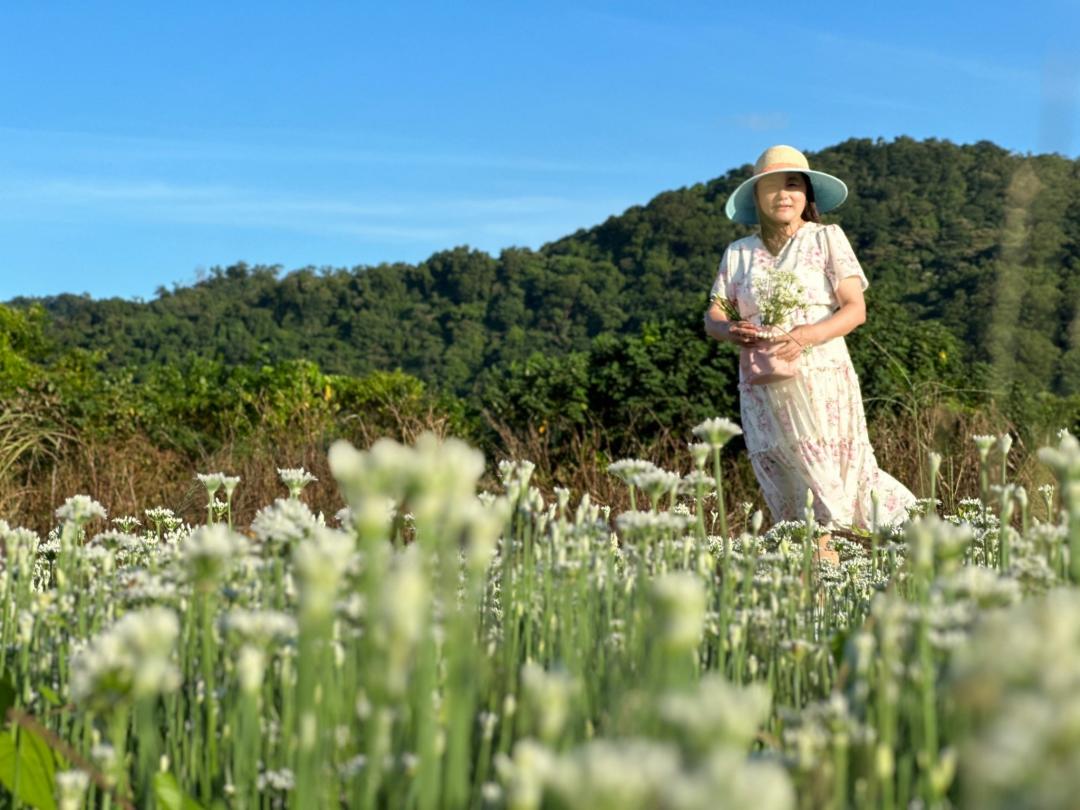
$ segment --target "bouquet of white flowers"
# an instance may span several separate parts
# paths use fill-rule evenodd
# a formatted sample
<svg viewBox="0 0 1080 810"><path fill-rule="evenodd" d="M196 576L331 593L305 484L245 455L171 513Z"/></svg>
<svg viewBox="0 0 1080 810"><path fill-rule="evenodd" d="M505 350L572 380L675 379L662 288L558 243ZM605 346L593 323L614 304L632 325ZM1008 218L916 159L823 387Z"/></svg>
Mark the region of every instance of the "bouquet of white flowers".
<svg viewBox="0 0 1080 810"><path fill-rule="evenodd" d="M761 327L771 327L773 331L785 332L779 326L805 301L805 292L795 273L789 270L777 270L764 274L755 274L752 284L755 298L758 303L760 323Z"/></svg>
<svg viewBox="0 0 1080 810"><path fill-rule="evenodd" d="M760 327L759 336L768 341L788 332L780 326L805 300L805 292L795 273L789 270L778 270L755 276L752 282L754 297L758 305L757 312L744 317L735 301L721 295L714 296L713 301L719 304L729 321L751 320ZM769 347L756 346L743 348L741 361L744 366L744 378L751 384L767 384L794 377L797 367L797 360L785 361L775 356Z"/></svg>

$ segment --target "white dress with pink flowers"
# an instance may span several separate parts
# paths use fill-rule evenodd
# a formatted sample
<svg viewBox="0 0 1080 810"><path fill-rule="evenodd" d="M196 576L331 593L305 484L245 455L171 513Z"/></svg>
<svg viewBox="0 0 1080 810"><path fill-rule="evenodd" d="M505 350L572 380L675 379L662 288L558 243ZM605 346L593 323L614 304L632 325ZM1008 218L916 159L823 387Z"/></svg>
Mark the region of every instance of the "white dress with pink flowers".
<svg viewBox="0 0 1080 810"><path fill-rule="evenodd" d="M859 383L843 337L836 337L808 350L799 359L795 378L759 386L746 383L746 350L742 352L739 383L741 420L750 460L774 520L803 520L807 489L813 492L816 521L828 528L853 525L870 528L872 520L871 491L878 493L878 525L901 521L916 497L901 483L880 469L869 441ZM835 288L848 276L858 277L864 290L869 284L841 227L805 222L776 257L769 252L757 234L735 241L725 250L712 291L713 296L724 295L736 302L743 319L760 324L753 280L760 275L785 270L794 272L802 288L804 303L781 326L788 330L799 324L811 324L828 318L839 306Z"/></svg>

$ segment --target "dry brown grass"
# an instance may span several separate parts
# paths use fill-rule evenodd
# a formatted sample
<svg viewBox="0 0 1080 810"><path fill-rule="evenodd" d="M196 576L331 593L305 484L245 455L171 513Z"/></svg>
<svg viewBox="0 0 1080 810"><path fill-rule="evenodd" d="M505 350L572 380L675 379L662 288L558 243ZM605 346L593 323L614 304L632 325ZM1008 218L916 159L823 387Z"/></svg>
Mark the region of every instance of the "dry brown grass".
<svg viewBox="0 0 1080 810"><path fill-rule="evenodd" d="M1053 476L1036 458L1037 447L1052 440L1048 435L1033 447L1024 443L1016 426L992 406L976 411L937 401L915 412L899 415L892 413L879 414L868 426L871 440L879 465L921 497L929 496L928 452L935 451L943 456L937 484L937 495L946 511L952 511L960 500L979 496L979 458L971 436L1012 434L1014 441L1008 460L1008 481L1023 485L1032 496L1039 485L1053 482ZM990 454L991 484L1000 482L1000 455L995 448Z"/></svg>
<svg viewBox="0 0 1080 810"><path fill-rule="evenodd" d="M613 515L630 508L628 489L622 482L607 473L607 465L616 459L599 428L584 429L571 437L566 447L554 446L549 437L534 429L523 435L515 433L502 425L494 425L502 443L493 461L505 459L529 459L537 465L532 481L549 499L554 497L554 487L568 487L571 491L574 504L582 493L588 492L593 502L610 506ZM758 489L747 454L727 451L723 457L725 494L731 514L729 525L736 531L742 529L742 515L738 505L747 501L767 515L768 511ZM687 444L695 440L688 426L684 432L666 431L652 440L624 450L619 457L635 457L649 460L663 468L686 474L694 468Z"/></svg>
<svg viewBox="0 0 1080 810"><path fill-rule="evenodd" d="M27 452L17 470L0 479L0 514L10 523L45 532L51 527L53 511L71 494L87 493L103 504L111 516L136 515L153 506L167 506L194 524L205 520L206 496L194 473L219 471L242 477L232 509L236 526L248 526L258 509L286 493L276 473L279 467L303 467L319 478L305 490L305 500L329 519L343 505L327 466L326 451L332 440L343 433L359 447L368 446L382 434L409 443L427 429L445 436L447 422L434 412L403 420L396 431L387 431L385 419L365 419L361 414L336 425L312 417L223 446L196 458L157 445L141 433L107 441L79 439L60 431L49 433L42 446ZM931 403L913 414L877 416L869 426L879 465L922 497L928 494L926 455L933 448L944 456L937 492L945 509L952 509L961 498L978 496L978 458L970 436L1017 431L999 414L989 411L968 412L942 403ZM498 488L497 461L506 458L527 458L537 465L533 481L549 500L557 486L571 489L573 504L586 491L595 502L611 506L613 515L630 507L626 488L605 471L613 456L599 428L581 430L562 443L535 429L523 434L493 424L499 439L489 454L489 468L481 486ZM742 529L742 502L768 514L745 453L730 447L724 456L725 486L732 530ZM690 428L667 432L622 454L649 459L663 467L685 473L693 467L687 447ZM1036 487L1052 479L1034 457L1034 449L1017 442L1010 455L1009 480L1024 484L1033 495ZM998 455L991 455L997 481Z"/></svg>
<svg viewBox="0 0 1080 810"><path fill-rule="evenodd" d="M44 533L51 527L54 511L69 496L78 493L90 494L105 507L110 516L133 515L142 519L144 509L164 505L191 523L205 521L207 499L204 487L196 480L195 473L218 472L240 476L242 482L233 499L234 524L248 526L258 509L287 493L277 473L278 468L303 467L319 479L305 489L305 499L311 508L331 518L342 504L327 464L327 449L333 440L342 435L358 446L367 446L386 432L382 413L378 421L357 416L337 426L320 415L301 415L286 426L228 442L210 452L192 455L159 445L141 432L102 440L65 434L59 438L51 437L45 449L30 445L0 479L0 515L12 525L21 525ZM425 429L445 436L446 420L433 412L429 420L415 415L403 420L391 438L412 443Z"/></svg>

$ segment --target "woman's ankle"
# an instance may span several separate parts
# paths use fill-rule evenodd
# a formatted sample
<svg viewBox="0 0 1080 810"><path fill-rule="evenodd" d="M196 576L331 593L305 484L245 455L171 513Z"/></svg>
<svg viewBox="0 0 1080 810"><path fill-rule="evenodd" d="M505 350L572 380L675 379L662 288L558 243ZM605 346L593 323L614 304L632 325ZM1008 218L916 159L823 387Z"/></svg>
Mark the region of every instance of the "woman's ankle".
<svg viewBox="0 0 1080 810"><path fill-rule="evenodd" d="M832 536L829 532L816 538L816 548L814 552L813 558L815 562L822 561L826 561L838 565L839 563L839 555L832 545Z"/></svg>

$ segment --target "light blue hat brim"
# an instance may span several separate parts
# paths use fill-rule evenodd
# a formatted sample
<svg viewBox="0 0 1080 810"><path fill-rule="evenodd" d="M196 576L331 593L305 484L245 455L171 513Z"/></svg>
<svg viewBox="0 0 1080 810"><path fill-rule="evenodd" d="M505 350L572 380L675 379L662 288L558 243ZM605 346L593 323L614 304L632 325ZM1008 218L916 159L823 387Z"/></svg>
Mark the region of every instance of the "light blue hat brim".
<svg viewBox="0 0 1080 810"><path fill-rule="evenodd" d="M754 202L754 184L763 177L770 174L797 171L807 175L813 187L816 205L819 213L825 213L839 207L847 197L848 191L846 184L834 176L818 171L799 168L784 168L768 171L754 176L743 182L729 197L725 205L725 212L730 219L738 223L750 225L758 223L757 209Z"/></svg>

